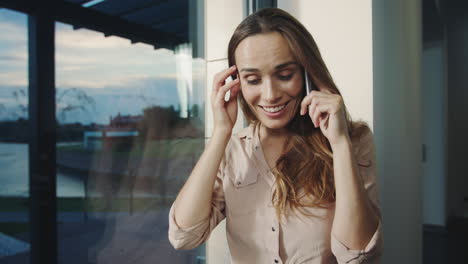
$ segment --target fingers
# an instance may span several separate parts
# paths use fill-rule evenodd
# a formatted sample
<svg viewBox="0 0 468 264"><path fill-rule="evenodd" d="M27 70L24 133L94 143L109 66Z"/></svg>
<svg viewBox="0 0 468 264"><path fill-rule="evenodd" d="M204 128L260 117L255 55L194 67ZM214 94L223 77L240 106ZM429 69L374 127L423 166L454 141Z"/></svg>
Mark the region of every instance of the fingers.
<svg viewBox="0 0 468 264"><path fill-rule="evenodd" d="M320 98L325 96L319 92L314 90L308 95L304 97L303 101L301 103L301 107L300 114L302 115L306 114L308 110L311 106L314 102L314 98Z"/></svg>
<svg viewBox="0 0 468 264"><path fill-rule="evenodd" d="M328 113L328 111L329 105L316 105L316 106L313 111L312 108L309 112L309 114L311 117L312 122L313 122L315 127L321 126L320 125L320 117L323 115Z"/></svg>
<svg viewBox="0 0 468 264"><path fill-rule="evenodd" d="M225 100L224 101L225 96L228 91L231 91L230 98L231 99L238 93L240 85L239 84L239 79L235 79L234 81L229 82L226 84L220 87L216 95L216 97L215 99L217 103L221 103L224 104Z"/></svg>
<svg viewBox="0 0 468 264"><path fill-rule="evenodd" d="M212 102L219 104L224 104L224 98L229 90L231 90L230 94L230 98L236 98L236 94L238 93L239 89L238 84L240 80L237 79L226 84L226 79L233 74L236 73L237 69L235 65L234 65L229 68L223 70L223 71L219 72L214 76L213 81Z"/></svg>
<svg viewBox="0 0 468 264"><path fill-rule="evenodd" d="M232 66L222 71L217 73L214 77L213 82L213 91L216 92L218 91L220 87L221 87L225 84L225 80L237 70L235 65Z"/></svg>
<svg viewBox="0 0 468 264"><path fill-rule="evenodd" d="M305 97L301 103L301 107L300 114L303 115L308 113L315 127L318 127L320 124L320 119L321 115L326 114L330 110L329 108L334 104L336 99L326 94L321 93L317 91L313 91L312 93Z"/></svg>

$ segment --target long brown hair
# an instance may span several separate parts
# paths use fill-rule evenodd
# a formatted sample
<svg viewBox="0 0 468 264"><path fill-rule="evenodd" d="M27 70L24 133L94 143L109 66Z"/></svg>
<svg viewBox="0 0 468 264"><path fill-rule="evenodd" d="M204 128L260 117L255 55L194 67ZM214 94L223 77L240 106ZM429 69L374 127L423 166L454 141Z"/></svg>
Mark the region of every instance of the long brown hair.
<svg viewBox="0 0 468 264"><path fill-rule="evenodd" d="M288 137L286 145L273 170L276 179L275 186L272 196L272 202L275 207L278 219L285 213L287 208L296 209L305 215L315 216L304 211L304 207L321 208L327 208L335 202L336 197L333 172L333 155L331 147L326 137L321 133L320 128L314 128L309 116L296 114L286 128L294 136ZM341 95L330 74L322 58L318 48L312 36L302 24L287 12L277 8L265 8L245 18L236 29L230 40L228 48L228 61L230 67L235 64L235 51L240 42L250 36L263 33L278 32L285 38L296 60L311 77L309 82L319 83L328 89L332 93ZM368 127L365 122L352 122L351 117L345 107L346 119L350 136L352 140L360 137ZM256 116L250 109L241 93L238 100L246 118L249 124L259 122ZM305 89L302 89L302 99L306 94Z"/></svg>

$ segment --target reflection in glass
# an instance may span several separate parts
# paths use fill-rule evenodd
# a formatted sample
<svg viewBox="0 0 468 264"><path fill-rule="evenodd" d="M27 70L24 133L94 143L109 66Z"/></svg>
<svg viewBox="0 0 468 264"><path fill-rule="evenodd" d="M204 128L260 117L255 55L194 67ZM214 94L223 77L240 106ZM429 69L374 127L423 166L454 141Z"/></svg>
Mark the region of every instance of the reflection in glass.
<svg viewBox="0 0 468 264"><path fill-rule="evenodd" d="M205 61L192 57L190 44L181 45L174 51L158 49L142 44L131 44L129 40L116 37L105 37L100 33L84 29L74 30L70 25L56 23L57 143L57 181L59 236L59 262L77 261L83 263L204 263L204 246L188 251L180 252L174 250L167 239L168 211L178 192L189 175L204 146L204 92Z"/></svg>
<svg viewBox="0 0 468 264"><path fill-rule="evenodd" d="M29 241L29 215L28 200L29 196L28 175L29 162L28 157L28 128L27 45L27 19L26 15L1 8L0 13L0 61L0 191L0 263L29 263L30 246Z"/></svg>

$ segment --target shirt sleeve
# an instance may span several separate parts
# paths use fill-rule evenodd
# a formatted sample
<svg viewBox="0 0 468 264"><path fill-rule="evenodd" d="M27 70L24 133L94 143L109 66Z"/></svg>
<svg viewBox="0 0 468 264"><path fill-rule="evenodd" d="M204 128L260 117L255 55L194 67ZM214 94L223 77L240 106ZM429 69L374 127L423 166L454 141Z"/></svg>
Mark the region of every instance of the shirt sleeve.
<svg viewBox="0 0 468 264"><path fill-rule="evenodd" d="M211 205L211 212L209 216L192 226L186 228L182 228L177 224L174 213L174 202L172 205L169 212L169 220L168 237L170 242L175 249L192 249L199 246L207 240L212 231L225 217L225 200L223 188L224 166L224 158L217 173L217 174L213 190Z"/></svg>
<svg viewBox="0 0 468 264"><path fill-rule="evenodd" d="M373 208L379 219L378 226L372 237L364 249L358 250L350 249L340 241L332 234L331 237L331 250L337 259L338 263L362 263L373 264L380 263L380 258L382 254L383 247L382 217L378 195L376 173L376 162L375 145L372 131L370 129L367 133L363 135L360 141L360 146L357 156L359 171L363 181L366 192L371 202Z"/></svg>

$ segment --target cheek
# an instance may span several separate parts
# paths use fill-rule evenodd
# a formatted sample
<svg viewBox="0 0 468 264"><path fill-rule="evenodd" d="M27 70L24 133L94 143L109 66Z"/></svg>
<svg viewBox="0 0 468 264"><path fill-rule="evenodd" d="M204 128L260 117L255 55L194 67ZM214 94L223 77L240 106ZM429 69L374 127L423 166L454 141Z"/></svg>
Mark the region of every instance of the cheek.
<svg viewBox="0 0 468 264"><path fill-rule="evenodd" d="M241 87L242 94L246 102L250 104L255 103L259 96L257 89L251 88L253 87L249 87L243 88L246 86L242 86L244 87Z"/></svg>
<svg viewBox="0 0 468 264"><path fill-rule="evenodd" d="M285 92L291 97L295 97L300 96L303 88L303 83L300 79L296 78L290 81L291 82L284 83L282 87Z"/></svg>

